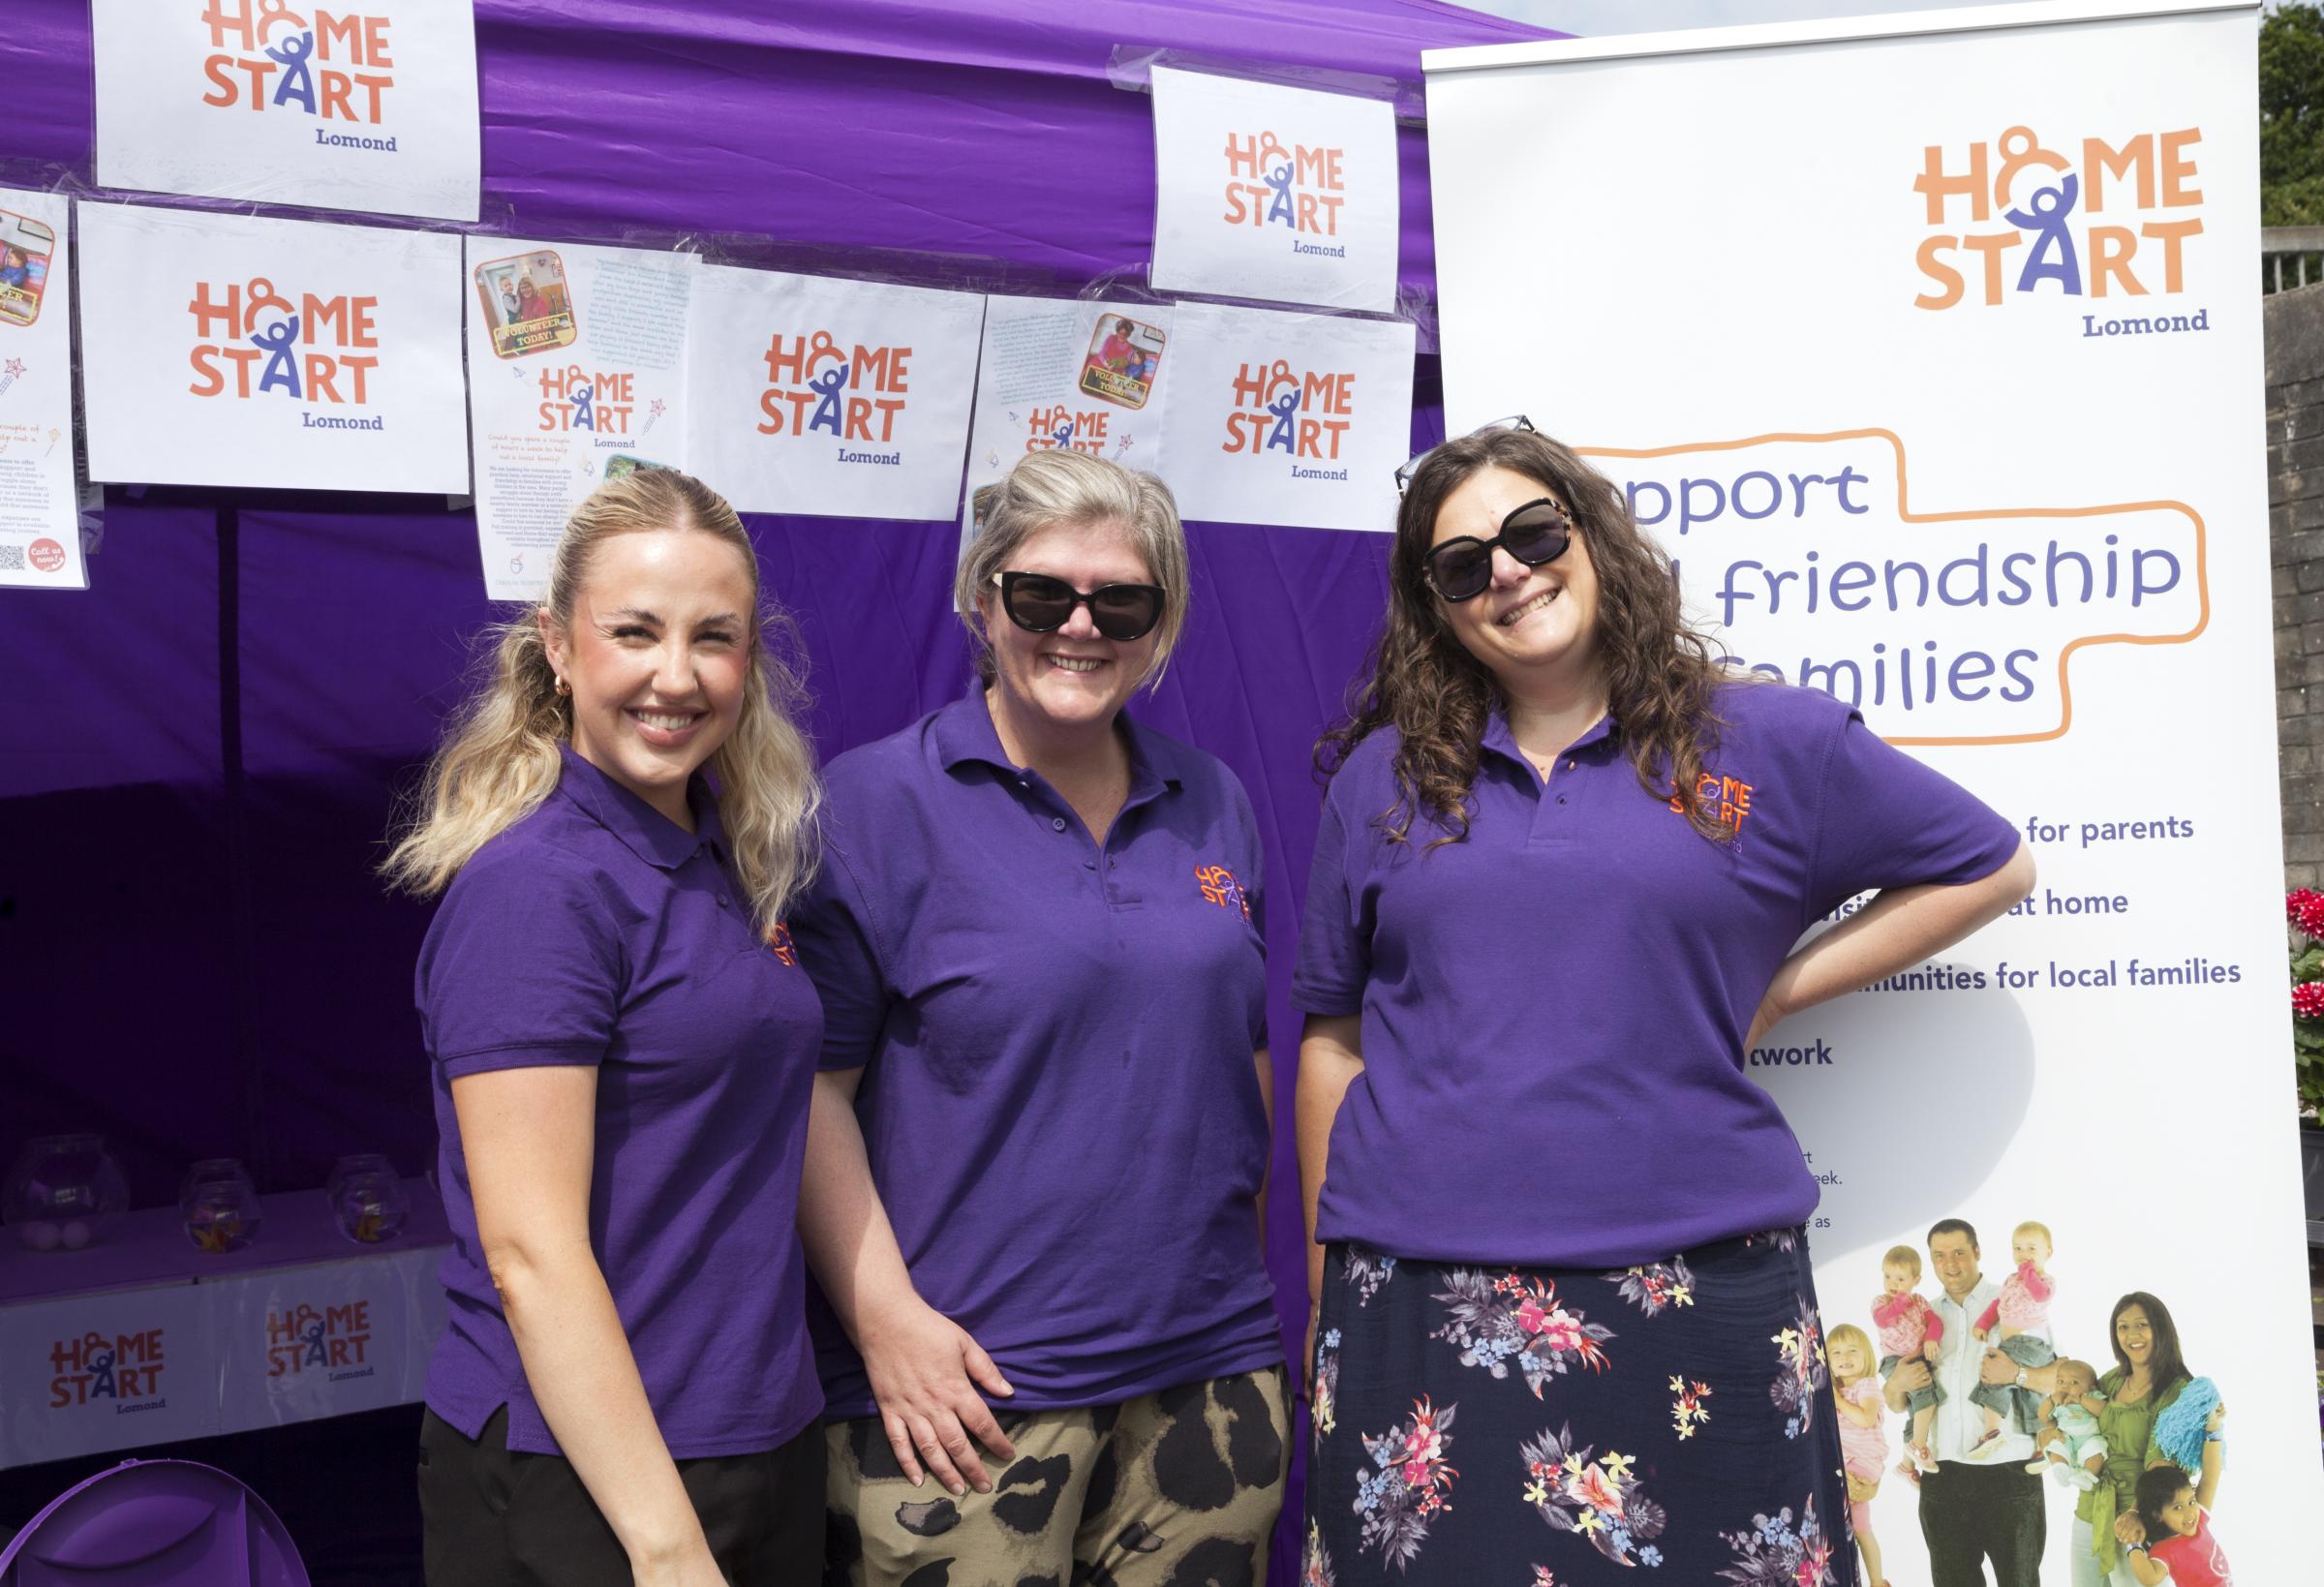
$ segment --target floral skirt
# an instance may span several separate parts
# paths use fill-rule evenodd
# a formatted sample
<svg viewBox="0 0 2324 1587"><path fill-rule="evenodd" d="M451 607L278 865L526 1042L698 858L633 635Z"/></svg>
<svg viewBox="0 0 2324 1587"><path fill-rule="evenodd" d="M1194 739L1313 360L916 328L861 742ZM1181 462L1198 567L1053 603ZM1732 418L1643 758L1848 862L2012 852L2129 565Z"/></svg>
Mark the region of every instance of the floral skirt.
<svg viewBox="0 0 2324 1587"><path fill-rule="evenodd" d="M1575 1587L1637 1579L1640 1567L1679 1583L1854 1587L1858 1581L1837 1419L1805 1240L1794 1229L1710 1243L1654 1264L1619 1270L1432 1265L1338 1243L1329 1247L1313 1376L1314 1443L1308 1467L1304 1587L1354 1587L1388 1582L1493 1587Z"/></svg>

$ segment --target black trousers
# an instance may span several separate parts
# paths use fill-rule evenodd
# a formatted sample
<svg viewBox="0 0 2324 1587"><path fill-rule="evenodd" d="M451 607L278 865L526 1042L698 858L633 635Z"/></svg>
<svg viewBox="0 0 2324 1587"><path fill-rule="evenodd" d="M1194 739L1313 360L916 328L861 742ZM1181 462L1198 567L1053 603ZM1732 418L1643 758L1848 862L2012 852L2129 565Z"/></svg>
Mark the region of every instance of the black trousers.
<svg viewBox="0 0 2324 1587"><path fill-rule="evenodd" d="M631 1587L627 1554L568 1461L560 1456L508 1450L505 1406L473 1442L428 1410L421 1424L417 1478L424 1529L424 1572L430 1587ZM781 1587L817 1579L823 1563L825 1443L819 1423L775 1450L760 1453L678 1460L678 1469L718 1563L733 1587Z"/></svg>
<svg viewBox="0 0 2324 1587"><path fill-rule="evenodd" d="M1992 1561L1994 1587L2038 1587L2039 1565L2046 1538L2042 1478L2023 1471L2022 1462L2010 1461L1989 1466L1948 1460L1920 1479L1918 1513L1931 1563L1933 1587L1983 1587L1985 1560Z"/></svg>

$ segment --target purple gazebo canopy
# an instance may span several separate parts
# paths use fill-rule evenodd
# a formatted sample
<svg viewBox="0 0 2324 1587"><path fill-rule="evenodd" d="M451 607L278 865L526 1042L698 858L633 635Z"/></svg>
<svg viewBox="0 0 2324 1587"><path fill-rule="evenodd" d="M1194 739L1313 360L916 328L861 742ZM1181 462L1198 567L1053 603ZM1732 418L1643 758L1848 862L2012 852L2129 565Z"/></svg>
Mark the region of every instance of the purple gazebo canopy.
<svg viewBox="0 0 2324 1587"><path fill-rule="evenodd" d="M372 874L394 794L425 755L486 619L472 515L438 499L114 488L85 594L0 594L0 1148L50 1130L102 1129L126 1160L138 1205L166 1200L188 1160L241 1155L267 1190L314 1185L340 1153L383 1149L416 1172L435 1144L409 976L427 908L385 897ZM1328 86L1370 77L1404 109L1402 291L1424 316L1434 280L1418 76L1421 49L1537 35L1433 0L1281 0L1263 8L1198 0L1024 0L1009 6L815 0L477 0L486 227L533 235L669 245L691 236L733 258L1067 295L1117 272L1136 280L1150 250L1154 182L1148 100L1119 85L1147 56ZM1339 703L1378 622L1385 543L1371 534L1203 524L1191 526L1195 601L1181 653L1144 716L1226 758L1250 789L1265 834L1273 1045L1286 1082L1299 1028L1284 1000L1318 800L1308 748ZM816 701L811 725L826 756L894 729L965 687L965 652L948 606L956 535L952 525L764 516L750 521L772 587L797 617ZM0 184L80 187L91 178L91 71L87 7L50 0L12 9L0 36ZM1287 1325L1304 1323L1288 1083L1281 1085L1272 1233ZM1415 443L1441 428L1431 357L1422 358Z"/></svg>

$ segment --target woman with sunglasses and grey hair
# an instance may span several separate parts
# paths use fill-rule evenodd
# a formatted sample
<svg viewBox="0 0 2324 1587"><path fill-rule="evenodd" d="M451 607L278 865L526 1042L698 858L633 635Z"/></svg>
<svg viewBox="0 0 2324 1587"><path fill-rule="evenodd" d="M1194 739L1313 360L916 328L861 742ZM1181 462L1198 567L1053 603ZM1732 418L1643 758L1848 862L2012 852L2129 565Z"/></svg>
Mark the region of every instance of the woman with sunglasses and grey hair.
<svg viewBox="0 0 2324 1587"><path fill-rule="evenodd" d="M1815 690L1737 680L1684 621L1669 561L1634 524L1621 492L1565 446L1514 423L1438 446L1412 473L1391 543L1387 625L1352 717L1318 747L1330 774L1292 999L1305 1013L1297 1102L1317 1307L1307 1581L1372 1579L1392 1564L1405 1583L1614 1579L1623 1568L1666 1566L1665 1580L1832 1581L1847 1570L1849 1499L1803 1229L1819 1188L1777 1107L1744 1073L1747 1050L1780 1019L1936 955L2028 894L2034 868L2015 830L1969 793L1878 739L1850 706ZM1803 944L1803 931L1871 888L1881 897Z"/></svg>
<svg viewBox="0 0 2324 1587"><path fill-rule="evenodd" d="M1271 1114L1256 821L1242 788L1220 761L1139 723L1122 708L1157 678L1185 622L1188 555L1173 500L1160 479L1062 448L1027 455L996 488L958 571L957 597L977 655L977 687L899 733L841 756L828 768L824 869L791 929L825 1006L826 1033L810 1121L800 1222L827 1308L815 1321L829 1421L832 1579L875 1585L913 1579L1260 1579L1287 1462L1284 1368L1259 1233Z"/></svg>

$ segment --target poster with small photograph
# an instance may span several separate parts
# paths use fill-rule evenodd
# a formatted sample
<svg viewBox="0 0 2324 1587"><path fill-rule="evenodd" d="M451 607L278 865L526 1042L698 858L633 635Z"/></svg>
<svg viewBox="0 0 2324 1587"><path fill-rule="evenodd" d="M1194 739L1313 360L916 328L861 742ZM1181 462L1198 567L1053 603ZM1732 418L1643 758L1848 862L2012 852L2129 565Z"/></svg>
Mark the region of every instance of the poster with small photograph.
<svg viewBox="0 0 2324 1587"><path fill-rule="evenodd" d="M564 263L556 251L542 250L477 264L473 274L495 353L504 359L520 357L549 349L570 346L577 339L578 329Z"/></svg>
<svg viewBox="0 0 2324 1587"><path fill-rule="evenodd" d="M1164 329L1124 315L1106 315L1098 320L1079 378L1081 392L1134 410L1144 408L1152 389L1167 338Z"/></svg>
<svg viewBox="0 0 2324 1587"><path fill-rule="evenodd" d="M0 326L29 326L39 316L55 246L55 233L47 225L10 210L0 209Z"/></svg>

